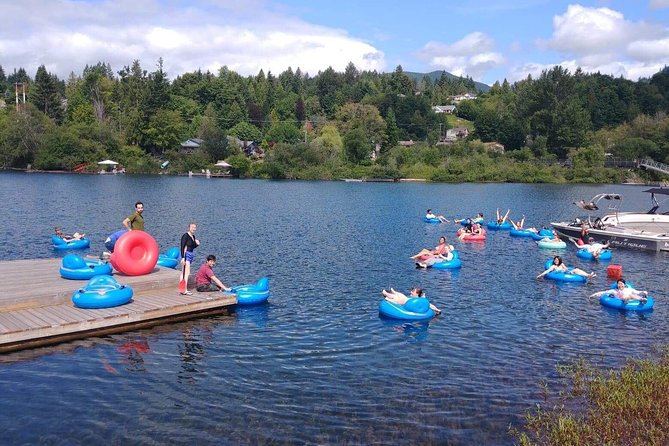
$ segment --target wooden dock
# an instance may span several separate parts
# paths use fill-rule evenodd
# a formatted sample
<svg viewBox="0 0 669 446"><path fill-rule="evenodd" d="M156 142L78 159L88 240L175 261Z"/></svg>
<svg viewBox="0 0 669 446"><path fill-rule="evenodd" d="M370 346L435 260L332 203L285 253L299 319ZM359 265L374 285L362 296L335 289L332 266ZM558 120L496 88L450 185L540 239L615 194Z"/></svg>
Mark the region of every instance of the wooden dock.
<svg viewBox="0 0 669 446"><path fill-rule="evenodd" d="M133 301L125 305L103 309L80 309L73 306L71 298L73 293L88 282L62 279L58 273L62 259L36 259L34 260L0 261L0 277L2 288L0 295L0 353L59 343L77 339L148 327L169 322L179 321L227 311L228 306L236 304L236 297L222 293L194 293L190 296L181 295L176 291L181 271L158 267L150 274L143 276L126 276L114 273L118 282L133 287Z"/></svg>

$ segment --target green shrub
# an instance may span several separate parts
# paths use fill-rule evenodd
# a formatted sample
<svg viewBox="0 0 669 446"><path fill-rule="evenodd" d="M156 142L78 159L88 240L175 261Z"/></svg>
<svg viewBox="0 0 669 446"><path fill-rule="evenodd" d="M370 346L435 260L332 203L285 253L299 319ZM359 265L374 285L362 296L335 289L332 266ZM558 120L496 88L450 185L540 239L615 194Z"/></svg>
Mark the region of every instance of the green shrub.
<svg viewBox="0 0 669 446"><path fill-rule="evenodd" d="M656 360L630 360L619 370L599 370L582 360L558 369L564 381L562 385L565 389L552 397L546 387L544 404L526 415L526 424L521 428L512 428L511 433L518 438L522 446L603 445L622 445L657 446L669 444L669 347L664 347Z"/></svg>

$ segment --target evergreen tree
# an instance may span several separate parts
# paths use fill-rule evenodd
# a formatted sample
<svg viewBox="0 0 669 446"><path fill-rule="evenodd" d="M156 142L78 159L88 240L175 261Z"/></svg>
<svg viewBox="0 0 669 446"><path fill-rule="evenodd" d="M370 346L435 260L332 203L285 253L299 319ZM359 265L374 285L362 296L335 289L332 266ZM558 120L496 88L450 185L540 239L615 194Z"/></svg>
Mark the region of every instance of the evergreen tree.
<svg viewBox="0 0 669 446"><path fill-rule="evenodd" d="M208 104L198 132L199 137L203 140L202 148L209 157L212 162L225 159L229 154L229 150L227 138L224 131L217 125L217 121L216 112L213 104Z"/></svg>
<svg viewBox="0 0 669 446"><path fill-rule="evenodd" d="M35 78L35 82L33 92L31 95L31 101L36 107L36 108L44 113L56 122L60 122L62 118L61 100L57 90L57 78L48 73L44 65L40 65L37 70Z"/></svg>
<svg viewBox="0 0 669 446"><path fill-rule="evenodd" d="M303 100L302 97L299 97L296 102L295 107L295 116L297 120L297 121L302 122L304 121L306 116L305 113L305 105Z"/></svg>
<svg viewBox="0 0 669 446"><path fill-rule="evenodd" d="M395 114L393 109L389 108L385 119L386 127L384 137L382 143L382 151L386 152L396 145L398 144L400 130L398 126L397 126Z"/></svg>
<svg viewBox="0 0 669 446"><path fill-rule="evenodd" d="M0 96L4 95L7 89L7 87L6 83L7 79L4 71L2 67L2 65L0 65Z"/></svg>

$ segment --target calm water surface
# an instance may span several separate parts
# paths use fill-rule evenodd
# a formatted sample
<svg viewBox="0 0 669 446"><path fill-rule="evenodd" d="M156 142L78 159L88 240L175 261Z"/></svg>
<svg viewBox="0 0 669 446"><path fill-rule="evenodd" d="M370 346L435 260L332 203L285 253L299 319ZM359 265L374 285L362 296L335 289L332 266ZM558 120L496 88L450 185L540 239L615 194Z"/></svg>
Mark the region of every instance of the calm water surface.
<svg viewBox="0 0 669 446"><path fill-rule="evenodd" d="M227 315L0 356L0 430L3 444L404 444L503 445L515 442L507 433L509 425L520 426L524 412L542 400L539 380L557 385L556 365L583 356L602 366L619 366L625 357L650 355L653 345L666 342L669 324L665 275L669 262L667 254L615 251L613 263L622 264L624 275L656 296L656 311L646 315L609 311L586 296L607 286L606 265L580 261L571 247L564 255L567 262L599 273L592 284L560 286L534 278L551 252L541 251L530 240L509 238L508 232L493 233L483 245L458 243L454 224L426 225L421 219L428 206L450 218L483 212L490 217L498 206L537 226L579 214L571 202L602 192L622 193L629 208L646 210L648 199L642 188L629 186L595 186L347 183L341 182L283 182L172 177L90 176L1 173L0 190L5 224L0 231L0 260L54 257L49 240L54 225L62 225L66 231L85 230L93 242L90 253L99 254L107 235L117 230L137 199L145 203L146 227L163 249L176 245L190 220L197 222L201 247L196 250L196 265L211 253L220 257L216 270L227 284L249 283L264 275L270 278L272 295L267 306L240 309ZM413 285L422 286L444 313L428 323L405 323L378 318L379 290L391 286L406 292ZM461 271L416 270L408 257L422 246L432 247L443 233L459 248L464 265Z"/></svg>

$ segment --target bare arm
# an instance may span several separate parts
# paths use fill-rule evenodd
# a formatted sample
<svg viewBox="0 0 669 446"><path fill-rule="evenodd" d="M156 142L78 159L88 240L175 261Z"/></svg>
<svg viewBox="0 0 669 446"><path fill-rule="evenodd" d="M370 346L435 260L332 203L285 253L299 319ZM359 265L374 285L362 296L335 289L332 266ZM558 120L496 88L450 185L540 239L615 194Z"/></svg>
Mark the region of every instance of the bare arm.
<svg viewBox="0 0 669 446"><path fill-rule="evenodd" d="M538 279L544 276L550 272L554 270L555 270L554 265L547 269L541 273L536 277Z"/></svg>
<svg viewBox="0 0 669 446"><path fill-rule="evenodd" d="M226 286L214 275L210 277L212 278L211 279L221 290L226 291L230 290L230 288Z"/></svg>
<svg viewBox="0 0 669 446"><path fill-rule="evenodd" d="M125 218L122 223L125 228L129 231L131 231L132 230L130 224L130 220L129 218Z"/></svg>
<svg viewBox="0 0 669 446"><path fill-rule="evenodd" d="M614 291L615 290L606 290L598 292L597 292L590 295L591 298L601 297L602 295L609 294L615 294Z"/></svg>

